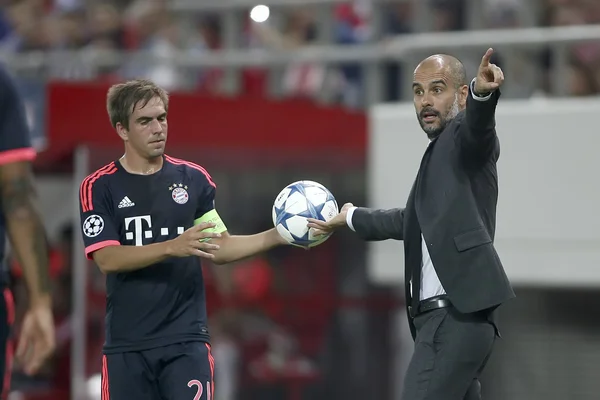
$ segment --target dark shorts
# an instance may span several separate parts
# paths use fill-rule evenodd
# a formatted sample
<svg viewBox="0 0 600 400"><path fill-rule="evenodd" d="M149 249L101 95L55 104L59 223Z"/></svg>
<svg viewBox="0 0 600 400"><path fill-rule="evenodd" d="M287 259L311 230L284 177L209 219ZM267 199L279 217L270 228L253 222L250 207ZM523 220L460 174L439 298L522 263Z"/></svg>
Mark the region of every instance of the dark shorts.
<svg viewBox="0 0 600 400"><path fill-rule="evenodd" d="M11 291L6 288L2 288L2 294L0 294L0 399L4 400L7 398L10 388L12 366L14 351L14 344L11 335L12 326L14 322L15 311L13 297Z"/></svg>
<svg viewBox="0 0 600 400"><path fill-rule="evenodd" d="M201 342L186 342L142 351L117 353L104 355L102 361L102 400L214 400L214 363L209 344Z"/></svg>

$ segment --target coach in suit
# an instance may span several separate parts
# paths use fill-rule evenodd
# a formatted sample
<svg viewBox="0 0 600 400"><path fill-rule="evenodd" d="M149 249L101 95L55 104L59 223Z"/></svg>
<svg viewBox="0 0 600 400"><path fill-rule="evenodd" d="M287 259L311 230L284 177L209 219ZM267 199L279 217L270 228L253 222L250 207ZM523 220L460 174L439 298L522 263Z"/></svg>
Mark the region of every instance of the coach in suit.
<svg viewBox="0 0 600 400"><path fill-rule="evenodd" d="M403 400L472 400L481 398L479 376L488 360L498 331L493 316L495 308L515 296L493 244L495 230L498 183L496 165L500 150L495 128L495 111L504 77L500 68L489 61L494 50L489 49L483 57L476 77L468 84L464 67L460 61L448 55L434 55L422 61L414 71L413 92L418 121L430 140L422 160L405 208L375 210L344 205L340 214L328 222L309 220L309 226L324 234L347 225L363 239L373 241L390 239L403 240L405 251L405 275L407 306L411 331L415 340L415 350L405 378Z"/></svg>

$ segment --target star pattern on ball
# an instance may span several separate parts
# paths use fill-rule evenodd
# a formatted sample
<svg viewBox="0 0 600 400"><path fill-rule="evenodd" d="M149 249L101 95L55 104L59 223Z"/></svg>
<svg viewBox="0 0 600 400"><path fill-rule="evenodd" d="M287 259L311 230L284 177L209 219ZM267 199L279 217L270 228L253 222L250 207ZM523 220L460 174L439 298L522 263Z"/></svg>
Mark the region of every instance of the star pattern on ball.
<svg viewBox="0 0 600 400"><path fill-rule="evenodd" d="M305 182L300 182L287 187L291 189L286 200L281 207L276 207L276 225L281 224L290 234L294 240L294 244L301 246L309 246L314 240L309 239L309 230L301 238L293 233L287 223L290 219L298 216L300 217L324 220L321 213L328 201L335 201L335 199L329 191L320 185L312 184ZM296 193L300 193L302 200L306 200L306 210L298 213L291 213L287 211L294 203L290 204L289 200L299 196L292 196ZM316 205L308 199L306 189L311 187L316 187L326 194L323 201Z"/></svg>

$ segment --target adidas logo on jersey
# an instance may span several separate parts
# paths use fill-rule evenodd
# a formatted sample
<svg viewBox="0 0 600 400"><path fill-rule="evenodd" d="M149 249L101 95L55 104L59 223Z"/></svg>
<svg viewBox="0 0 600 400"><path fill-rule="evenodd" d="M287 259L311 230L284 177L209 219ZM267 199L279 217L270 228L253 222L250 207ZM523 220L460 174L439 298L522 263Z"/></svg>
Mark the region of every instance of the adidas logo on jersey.
<svg viewBox="0 0 600 400"><path fill-rule="evenodd" d="M121 201L118 206L118 208L125 208L135 206L135 203L132 202L128 197L129 196L125 196Z"/></svg>

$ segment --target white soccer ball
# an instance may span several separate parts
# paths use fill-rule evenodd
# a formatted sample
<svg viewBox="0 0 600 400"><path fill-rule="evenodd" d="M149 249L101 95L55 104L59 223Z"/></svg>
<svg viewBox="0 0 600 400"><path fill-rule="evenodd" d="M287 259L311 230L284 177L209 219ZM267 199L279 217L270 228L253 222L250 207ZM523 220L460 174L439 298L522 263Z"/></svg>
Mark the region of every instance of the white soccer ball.
<svg viewBox="0 0 600 400"><path fill-rule="evenodd" d="M313 229L309 229L307 225L307 218L328 221L339 214L338 205L334 197L326 187L314 181L303 180L295 182L285 187L276 198L272 210L273 223L279 234L291 244L302 247L314 247L324 242L331 235L313 236Z"/></svg>

